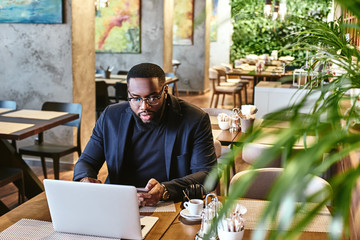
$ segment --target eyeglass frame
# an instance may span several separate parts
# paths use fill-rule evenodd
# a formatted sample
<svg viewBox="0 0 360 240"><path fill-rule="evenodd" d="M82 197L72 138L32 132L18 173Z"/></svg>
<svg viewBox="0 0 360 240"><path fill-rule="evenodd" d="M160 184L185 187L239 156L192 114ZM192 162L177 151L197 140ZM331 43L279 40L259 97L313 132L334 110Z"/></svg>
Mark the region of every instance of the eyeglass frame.
<svg viewBox="0 0 360 240"><path fill-rule="evenodd" d="M128 97L127 100L131 103L132 101L130 100L135 99L136 101L136 102L132 104L137 104L141 105L145 100L149 105L154 106L159 104L159 102L158 102L155 104L149 102L149 99L151 98L159 100L162 98L166 84L164 84L161 91L159 96L155 97L145 97L146 98L139 97ZM128 91L128 94L131 96L133 95Z"/></svg>

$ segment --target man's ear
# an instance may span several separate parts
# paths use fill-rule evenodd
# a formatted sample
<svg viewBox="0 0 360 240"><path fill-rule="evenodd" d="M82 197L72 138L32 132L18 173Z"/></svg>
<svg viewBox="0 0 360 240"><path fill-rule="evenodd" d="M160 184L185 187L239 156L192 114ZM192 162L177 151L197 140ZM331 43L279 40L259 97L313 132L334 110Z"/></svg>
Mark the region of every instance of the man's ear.
<svg viewBox="0 0 360 240"><path fill-rule="evenodd" d="M165 85L164 90L165 94L168 94L168 85Z"/></svg>

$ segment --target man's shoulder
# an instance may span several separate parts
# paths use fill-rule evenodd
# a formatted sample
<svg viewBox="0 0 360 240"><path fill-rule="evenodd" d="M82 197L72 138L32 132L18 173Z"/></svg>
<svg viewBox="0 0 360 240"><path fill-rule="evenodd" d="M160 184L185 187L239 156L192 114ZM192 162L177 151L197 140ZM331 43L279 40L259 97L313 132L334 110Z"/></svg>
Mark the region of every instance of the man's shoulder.
<svg viewBox="0 0 360 240"><path fill-rule="evenodd" d="M125 114L129 113L129 103L127 102L121 102L123 103L118 103L109 105L105 111L106 111L106 115L110 116L108 117L115 116L119 117L119 114Z"/></svg>
<svg viewBox="0 0 360 240"><path fill-rule="evenodd" d="M186 117L195 118L193 117L198 117L202 118L206 114L202 109L195 105L191 103L181 99L173 97L175 98L171 99L174 101L173 104L173 106L177 106L175 108L178 113L183 116Z"/></svg>

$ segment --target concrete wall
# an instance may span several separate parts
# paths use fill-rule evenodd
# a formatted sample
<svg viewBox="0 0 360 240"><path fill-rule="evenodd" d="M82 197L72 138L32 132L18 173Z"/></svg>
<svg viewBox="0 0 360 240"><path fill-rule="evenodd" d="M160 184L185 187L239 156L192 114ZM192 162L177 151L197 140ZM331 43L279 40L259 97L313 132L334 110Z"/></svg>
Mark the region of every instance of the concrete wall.
<svg viewBox="0 0 360 240"><path fill-rule="evenodd" d="M0 24L0 40L1 44L0 51L0 79L2 86L0 90L0 100L16 100L18 109L33 109L40 110L42 105L46 101L73 102L81 103L83 107L82 128L82 150L89 138L95 122L95 95L94 66L94 6L92 0L65 0L64 5L64 24ZM72 144L74 140L74 134L71 128L61 126L45 132L45 141L62 144ZM72 29L72 2L78 3L75 14L79 20L76 28ZM17 142L18 146L33 144L35 136ZM77 158L77 154L60 159L64 162L73 163ZM72 30L76 31L74 39L74 45ZM92 94L94 97L89 99Z"/></svg>
<svg viewBox="0 0 360 240"><path fill-rule="evenodd" d="M217 41L211 42L210 47L210 66L222 65L220 63L229 63L230 59L230 47L232 44L232 37L233 27L231 21L231 8L229 4L229 0L219 0L218 5L218 15L217 22L218 26L217 30Z"/></svg>
<svg viewBox="0 0 360 240"><path fill-rule="evenodd" d="M109 66L114 66L113 72L117 72L119 70L129 70L133 66L139 63L144 62L151 62L163 67L163 0L141 0L141 54L129 54L107 53L96 53L96 67L99 68L101 64L103 67Z"/></svg>
<svg viewBox="0 0 360 240"><path fill-rule="evenodd" d="M66 15L64 24L0 24L0 40L1 44L0 51L0 75L2 87L0 89L0 98L17 101L18 108L22 108L39 109L44 101L52 100L63 101L72 101L72 71L71 48L71 0L66 0L65 5Z"/></svg>
<svg viewBox="0 0 360 240"><path fill-rule="evenodd" d="M136 64L143 62L151 62L167 67L169 63L163 63L163 53L170 54L171 51L164 51L164 27L163 20L164 16L163 11L168 12L163 8L164 0L155 0L147 1L143 0L141 3L141 53L139 54L100 53L96 53L96 67L105 66L114 66L114 74L119 70L128 70ZM193 45L187 46L173 45L172 54L172 59L180 60L181 64L177 72L179 78L178 89L188 91L196 91L203 92L209 88L208 80L205 74L209 64L209 54L205 52L210 46L205 45L206 35L205 13L207 0L195 0L194 13L194 19L201 21L194 28L194 41ZM168 59L167 54L165 59Z"/></svg>
<svg viewBox="0 0 360 240"><path fill-rule="evenodd" d="M206 26L205 22L206 16L206 2L209 0L194 0L195 5L194 8L194 18L197 23L194 27L193 45L173 45L173 59L179 60L181 63L177 72L177 74L180 80L178 86L178 90L183 91L192 91L201 92L208 89L208 84L205 79L205 72L204 70L208 64L208 59L206 59L205 39L206 37Z"/></svg>
<svg viewBox="0 0 360 240"><path fill-rule="evenodd" d="M16 100L18 108L36 109L39 110L45 101L53 101L70 102L73 100L72 95L72 50L71 27L71 0L64 1L65 13L65 23L61 24L22 24L18 23L14 24L0 24L0 40L1 44L0 51L0 78L1 82L0 95L0 99L5 100ZM50 133L52 141L59 142L72 142L72 131L62 131L55 133ZM19 142L19 146L26 144L33 143L32 137ZM45 139L48 139L45 134Z"/></svg>

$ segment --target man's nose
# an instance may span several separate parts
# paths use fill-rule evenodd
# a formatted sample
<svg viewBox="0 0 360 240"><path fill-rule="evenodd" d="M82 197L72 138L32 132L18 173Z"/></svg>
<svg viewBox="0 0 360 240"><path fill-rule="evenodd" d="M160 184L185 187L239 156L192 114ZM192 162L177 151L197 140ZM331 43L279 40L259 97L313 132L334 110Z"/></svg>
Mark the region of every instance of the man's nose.
<svg viewBox="0 0 360 240"><path fill-rule="evenodd" d="M141 109L146 109L151 108L151 106L148 102L147 99L143 99L143 101L141 101L140 106Z"/></svg>

